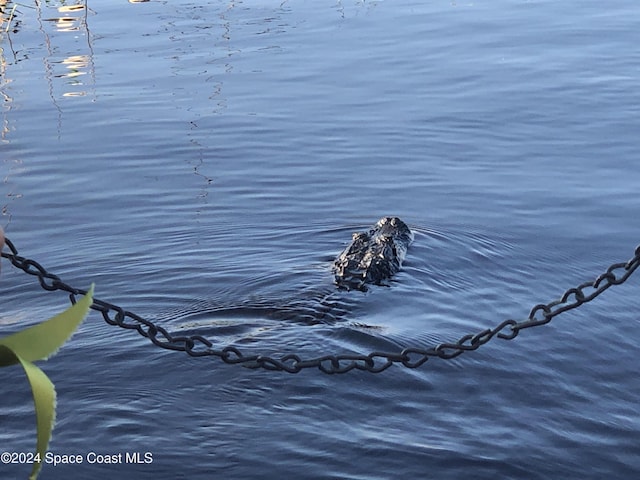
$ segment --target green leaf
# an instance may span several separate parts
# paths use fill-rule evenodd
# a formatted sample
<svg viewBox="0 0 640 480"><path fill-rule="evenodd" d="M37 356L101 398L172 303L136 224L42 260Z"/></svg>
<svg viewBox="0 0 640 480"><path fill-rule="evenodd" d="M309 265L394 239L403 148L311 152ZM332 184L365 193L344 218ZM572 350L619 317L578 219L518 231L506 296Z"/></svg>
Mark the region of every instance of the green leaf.
<svg viewBox="0 0 640 480"><path fill-rule="evenodd" d="M0 367L20 363L24 370L31 387L36 411L37 439L36 449L40 459L44 460L55 419L56 395L54 386L44 372L31 362L36 360L45 359L54 354L67 340L86 316L92 303L93 284L88 293L74 305L58 315L44 322L4 338L0 340ZM37 476L42 464L41 462L34 462L29 480L34 480Z"/></svg>
<svg viewBox="0 0 640 480"><path fill-rule="evenodd" d="M56 394L53 384L43 371L33 364L23 359L8 347L4 345L0 345L0 355L5 356L11 356L15 359L15 363L21 363L31 387L33 395L36 413L37 439L36 450L41 460L43 460L51 435L55 419ZM34 462L29 479L35 479L41 467L42 462Z"/></svg>
<svg viewBox="0 0 640 480"><path fill-rule="evenodd" d="M9 348L21 359L31 362L47 358L56 353L59 348L66 342L85 317L92 303L93 284L87 294L65 311L46 321L1 339L0 344ZM0 354L0 366L4 366L17 363L16 358L7 358Z"/></svg>

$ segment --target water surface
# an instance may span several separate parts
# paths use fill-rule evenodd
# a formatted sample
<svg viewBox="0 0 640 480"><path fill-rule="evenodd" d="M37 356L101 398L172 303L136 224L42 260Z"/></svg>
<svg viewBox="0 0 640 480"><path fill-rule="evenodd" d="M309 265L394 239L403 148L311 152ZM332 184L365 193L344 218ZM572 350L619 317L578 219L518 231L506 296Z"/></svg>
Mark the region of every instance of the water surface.
<svg viewBox="0 0 640 480"><path fill-rule="evenodd" d="M47 4L35 9L20 5L11 31L2 33L2 226L23 255L39 261L78 288L95 282L97 295L157 321L174 332L203 334L217 346L236 345L249 354L314 356L431 346L491 327L508 318L525 319L531 307L603 272L611 263L630 259L638 240L640 174L635 163L639 126L637 7L635 2L475 2L190 2ZM296 375L244 368L157 348L136 333L109 326L94 312L57 356L41 365L58 387L58 421L49 450L62 454L153 452L152 464L45 466L41 478L134 476L138 478L445 478L635 478L640 470L636 321L638 280L632 277L626 285L612 288L597 300L507 342L498 340L450 361L434 359L415 371L397 365L378 375L360 372L329 376L312 369ZM390 286L346 294L333 291L329 265L352 235L386 215L398 215L417 232L404 266ZM63 293L48 293L3 261L1 335L45 318L67 304ZM1 449L30 452L35 442L30 394L18 368L2 370L3 384L16 388L1 401ZM14 465L0 467L6 478L24 478L28 469ZM303 317L323 310L332 321L310 325Z"/></svg>

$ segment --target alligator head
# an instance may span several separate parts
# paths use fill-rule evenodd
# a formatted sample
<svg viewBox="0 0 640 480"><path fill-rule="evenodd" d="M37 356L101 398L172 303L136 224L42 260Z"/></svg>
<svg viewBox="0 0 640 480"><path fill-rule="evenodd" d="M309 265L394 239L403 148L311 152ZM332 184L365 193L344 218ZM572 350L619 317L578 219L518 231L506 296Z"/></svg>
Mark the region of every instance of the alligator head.
<svg viewBox="0 0 640 480"><path fill-rule="evenodd" d="M339 288L349 290L355 289L363 291L367 291L367 284L382 285L396 273L400 270L408 248L414 237L413 233L403 221L396 217L382 217L369 232L357 232L353 234L352 241L342 253L335 260L332 268L335 278L335 283Z"/></svg>

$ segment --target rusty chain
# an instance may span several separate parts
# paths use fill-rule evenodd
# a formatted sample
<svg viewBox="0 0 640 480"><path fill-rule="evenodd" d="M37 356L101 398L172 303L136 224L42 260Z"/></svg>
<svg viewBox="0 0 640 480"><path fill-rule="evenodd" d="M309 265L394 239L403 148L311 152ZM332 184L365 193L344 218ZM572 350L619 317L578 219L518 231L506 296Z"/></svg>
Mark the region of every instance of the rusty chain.
<svg viewBox="0 0 640 480"><path fill-rule="evenodd" d="M538 304L532 308L527 319L523 321L508 319L503 321L494 328L463 336L456 343L442 343L430 348L406 347L398 353L375 351L368 354L331 354L305 360L296 354L287 354L277 358L264 355L246 355L238 348L230 346L215 350L212 342L201 335L175 336L162 327L114 304L94 298L91 308L101 313L108 324L134 330L158 346L170 350L183 351L192 357L215 356L228 364L239 364L246 367L297 373L304 369L315 367L325 373L345 373L355 369L378 374L397 362L408 368L418 368L431 358L452 359L467 351L475 350L496 337L506 340L513 340L521 330L547 324L557 315L577 307L594 299L610 287L624 283L640 264L640 245L635 250L633 258L626 262L613 264L593 281L588 281L568 290L557 300L544 304ZM86 294L86 290L75 288L65 283L57 276L49 272L36 261L18 255L18 251L9 239L4 239L10 251L0 253L17 268L37 277L42 288L48 291L60 290L69 294L71 302L75 303L76 296Z"/></svg>

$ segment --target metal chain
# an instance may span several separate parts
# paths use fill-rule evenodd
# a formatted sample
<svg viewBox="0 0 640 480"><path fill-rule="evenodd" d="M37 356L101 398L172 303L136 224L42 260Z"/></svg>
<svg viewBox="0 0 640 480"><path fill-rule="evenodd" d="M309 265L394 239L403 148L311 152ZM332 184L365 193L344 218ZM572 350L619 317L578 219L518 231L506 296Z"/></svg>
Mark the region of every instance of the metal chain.
<svg viewBox="0 0 640 480"><path fill-rule="evenodd" d="M100 312L108 324L134 330L158 346L167 349L185 352L193 357L216 356L228 364L237 364L250 368L262 368L268 370L297 373L304 369L315 367L327 374L345 373L355 369L378 374L397 362L408 368L418 368L431 358L452 359L467 351L475 350L496 337L505 340L512 340L524 329L547 324L557 315L580 306L594 299L611 286L624 283L640 265L640 245L635 249L634 257L625 263L615 263L593 281L583 283L564 292L560 299L544 304L538 304L532 308L527 319L521 322L511 319L505 320L495 327L461 337L456 343L444 343L428 348L405 348L398 353L375 351L368 354L331 354L305 360L296 354L287 354L276 358L265 355L246 355L238 348L230 346L214 350L212 342L200 335L174 336L165 329L142 317L111 303L94 298L91 308ZM22 257L9 239L4 239L10 251L0 253L17 268L37 277L42 288L48 291L60 290L68 293L72 303L76 302L76 296L86 294L86 290L75 288L65 283L57 276L49 272L36 261Z"/></svg>

